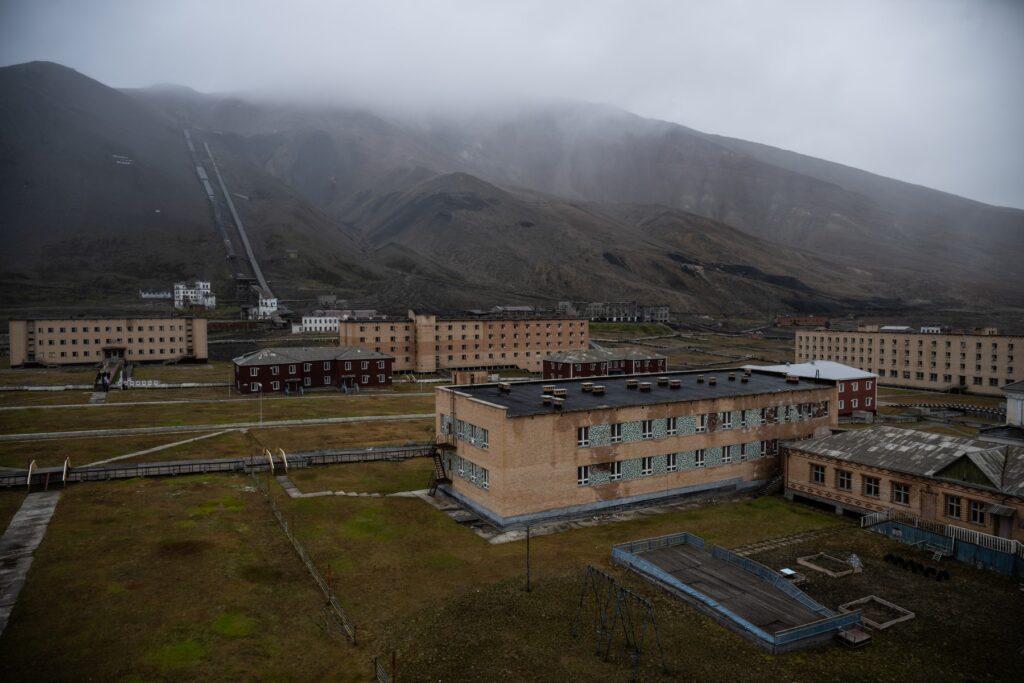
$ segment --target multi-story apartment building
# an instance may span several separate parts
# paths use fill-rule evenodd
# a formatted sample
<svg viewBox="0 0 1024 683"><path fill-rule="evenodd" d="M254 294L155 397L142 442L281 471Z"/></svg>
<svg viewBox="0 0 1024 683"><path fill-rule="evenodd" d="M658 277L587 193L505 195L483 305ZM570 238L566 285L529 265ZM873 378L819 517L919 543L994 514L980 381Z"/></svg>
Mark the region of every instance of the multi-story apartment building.
<svg viewBox="0 0 1024 683"><path fill-rule="evenodd" d="M623 322L658 322L667 323L670 319L670 310L668 304L642 304L634 301L626 302L582 302L562 301L557 304L559 312L566 315L579 316L585 317L592 321Z"/></svg>
<svg viewBox="0 0 1024 683"><path fill-rule="evenodd" d="M54 365L91 364L118 357L134 362L155 361L166 362L187 359L204 360L208 358L207 341L207 322L204 318L181 317L161 318L80 318L11 320L9 324L11 340L11 367L29 364Z"/></svg>
<svg viewBox="0 0 1024 683"><path fill-rule="evenodd" d="M174 284L173 289L174 306L178 309L182 309L193 306L201 307L209 309L216 307L216 297L212 290L210 282L197 280L193 282L179 282Z"/></svg>
<svg viewBox="0 0 1024 683"><path fill-rule="evenodd" d="M925 333L913 330L889 331L866 325L855 331L826 330L798 331L795 338L795 355L797 363L818 359L835 361L877 374L879 384L942 391L957 390L998 396L1002 386L1024 378L1024 366L1019 355L1024 349L1024 337L1001 335L992 327L969 333Z"/></svg>
<svg viewBox="0 0 1024 683"><path fill-rule="evenodd" d="M572 349L585 349L589 344L589 322L575 318L551 317L510 318L497 314L487 314L476 316L443 316L410 311L406 319L367 320L363 319L339 321L339 345L366 348L394 356L396 371L435 372L440 369L453 369L514 367L540 373L543 358L554 352Z"/></svg>
<svg viewBox="0 0 1024 683"><path fill-rule="evenodd" d="M840 417L852 416L854 412L877 413L877 375L833 361L813 360L807 363L766 366L749 365L744 367L781 375L795 375L799 377L824 380L834 383L837 388L837 401L836 412Z"/></svg>
<svg viewBox="0 0 1024 683"><path fill-rule="evenodd" d="M356 319L368 320L377 319L385 319L385 316L380 316L376 310L368 309L330 309L314 311L310 314L302 316L300 325L293 325L293 333L307 333L316 332L337 333L339 329L339 322L343 320Z"/></svg>
<svg viewBox="0 0 1024 683"><path fill-rule="evenodd" d="M1006 446L922 431L878 426L785 445L782 449L785 469L785 490L788 498L800 497L834 505L837 512L848 511L859 513L890 511L904 512L931 522L954 525L1024 542L1024 530L1019 522L1024 516L1024 447Z"/></svg>
<svg viewBox="0 0 1024 683"><path fill-rule="evenodd" d="M326 388L349 389L389 387L392 383L392 358L383 354L359 348L313 347L282 347L261 349L233 359L235 387L241 393L270 393L274 392L295 393Z"/></svg>
<svg viewBox="0 0 1024 683"><path fill-rule="evenodd" d="M667 370L667 358L654 352L641 349L586 349L575 351L566 351L553 354L543 359L543 379L566 379L586 377L663 372Z"/></svg>
<svg viewBox="0 0 1024 683"><path fill-rule="evenodd" d="M771 480L778 471L777 445L780 440L805 438L826 433L835 423L836 387L815 381L740 370L717 370L713 372L678 372L660 376L606 377L596 381L570 380L460 386L436 389L436 429L450 483L443 485L449 493L499 527L570 515L591 513L611 507L716 491L725 492L755 488Z"/></svg>

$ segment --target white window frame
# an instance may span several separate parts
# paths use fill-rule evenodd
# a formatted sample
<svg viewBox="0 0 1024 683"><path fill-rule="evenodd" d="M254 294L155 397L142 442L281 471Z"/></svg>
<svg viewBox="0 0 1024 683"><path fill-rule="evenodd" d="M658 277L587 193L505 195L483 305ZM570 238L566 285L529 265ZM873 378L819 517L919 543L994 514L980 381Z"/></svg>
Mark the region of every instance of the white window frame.
<svg viewBox="0 0 1024 683"><path fill-rule="evenodd" d="M811 463L811 482L820 485L825 485L827 473L825 466L817 463Z"/></svg>
<svg viewBox="0 0 1024 683"><path fill-rule="evenodd" d="M271 382L271 386L272 390L276 391L280 389L280 382L275 380Z"/></svg>
<svg viewBox="0 0 1024 683"><path fill-rule="evenodd" d="M251 367L250 370L250 376L253 377L257 377L258 375L258 368L256 367Z"/></svg>
<svg viewBox="0 0 1024 683"><path fill-rule="evenodd" d="M840 399L839 402L839 410L841 411L845 409L845 403L843 399Z"/></svg>
<svg viewBox="0 0 1024 683"><path fill-rule="evenodd" d="M303 364L303 368L305 372L310 372L311 370L312 363L307 362Z"/></svg>
<svg viewBox="0 0 1024 683"><path fill-rule="evenodd" d="M378 381L378 383L383 384L386 380L386 376L383 374L379 374L377 375Z"/></svg>
<svg viewBox="0 0 1024 683"><path fill-rule="evenodd" d="M577 428L577 447L587 447L590 445L589 432L589 426L582 426Z"/></svg>
<svg viewBox="0 0 1024 683"><path fill-rule="evenodd" d="M641 439L646 440L653 439L654 434L653 429L653 420L648 419L642 420L641 431Z"/></svg>
<svg viewBox="0 0 1024 683"><path fill-rule="evenodd" d="M288 373L291 374L295 374L296 372L296 365L290 363Z"/></svg>
<svg viewBox="0 0 1024 683"><path fill-rule="evenodd" d="M852 491L853 477L852 472L846 470L838 469L836 471L836 486L837 490L846 491ZM844 477L845 479L846 486L843 486Z"/></svg>
<svg viewBox="0 0 1024 683"><path fill-rule="evenodd" d="M732 462L732 445L726 445L722 447L722 455L721 462L724 464L728 464Z"/></svg>
<svg viewBox="0 0 1024 683"><path fill-rule="evenodd" d="M609 464L609 481L617 481L622 479L621 461L614 461Z"/></svg>
<svg viewBox="0 0 1024 683"><path fill-rule="evenodd" d="M303 380L303 384L308 387L312 385L312 381L311 377L306 376Z"/></svg>
<svg viewBox="0 0 1024 683"><path fill-rule="evenodd" d="M577 486L586 486L590 484L590 478L589 465L577 466Z"/></svg>
<svg viewBox="0 0 1024 683"><path fill-rule="evenodd" d="M706 466L706 449L696 449L694 456L694 464L695 468L702 468Z"/></svg>
<svg viewBox="0 0 1024 683"><path fill-rule="evenodd" d="M858 399L852 399L851 402L851 409L856 409L859 407L859 403Z"/></svg>
<svg viewBox="0 0 1024 683"><path fill-rule="evenodd" d="M276 377L279 373L279 367L278 365L275 365L271 366L271 374Z"/></svg>
<svg viewBox="0 0 1024 683"><path fill-rule="evenodd" d="M697 416L696 427L696 433L703 433L707 432L707 426L708 428L707 419L707 414L701 414Z"/></svg>
<svg viewBox="0 0 1024 683"><path fill-rule="evenodd" d="M873 400L870 396L865 399L865 407L871 407L873 402Z"/></svg>
<svg viewBox="0 0 1024 683"><path fill-rule="evenodd" d="M325 375L324 377L324 381L325 385L330 386L333 384L332 379L330 375Z"/></svg>
<svg viewBox="0 0 1024 683"><path fill-rule="evenodd" d="M857 382L853 382L852 385L852 391L856 392L857 391L859 390L859 383Z"/></svg>
<svg viewBox="0 0 1024 683"><path fill-rule="evenodd" d="M911 485L903 482L892 482L892 503L909 506L910 504Z"/></svg>
<svg viewBox="0 0 1024 683"><path fill-rule="evenodd" d="M732 421L732 411L725 411L719 413L719 430L728 430L732 429L733 422Z"/></svg>
<svg viewBox="0 0 1024 683"><path fill-rule="evenodd" d="M361 364L361 369L364 370L368 369L369 365L369 361L362 361Z"/></svg>
<svg viewBox="0 0 1024 683"><path fill-rule="evenodd" d="M611 423L610 428L610 443L622 443L622 423Z"/></svg>
<svg viewBox="0 0 1024 683"><path fill-rule="evenodd" d="M666 472L673 472L677 471L678 467L678 461L676 453L670 453L666 455Z"/></svg>
<svg viewBox="0 0 1024 683"><path fill-rule="evenodd" d="M385 365L385 361L384 360L380 360L379 362L378 360L378 369L384 369Z"/></svg>
<svg viewBox="0 0 1024 683"><path fill-rule="evenodd" d="M668 417L666 420L666 434L669 436L675 436L678 432L678 418L674 417Z"/></svg>
<svg viewBox="0 0 1024 683"><path fill-rule="evenodd" d="M480 473L479 483L480 487L484 489L489 489L489 473L488 469L484 468L479 468L479 475Z"/></svg>
<svg viewBox="0 0 1024 683"><path fill-rule="evenodd" d="M330 370L330 361L324 361L323 366L323 370Z"/></svg>
<svg viewBox="0 0 1024 683"><path fill-rule="evenodd" d="M641 476L651 476L653 473L653 456L646 456L641 458Z"/></svg>
<svg viewBox="0 0 1024 683"><path fill-rule="evenodd" d="M256 382L252 382L251 384L250 382L250 391L253 392L258 392L262 389L260 383Z"/></svg>

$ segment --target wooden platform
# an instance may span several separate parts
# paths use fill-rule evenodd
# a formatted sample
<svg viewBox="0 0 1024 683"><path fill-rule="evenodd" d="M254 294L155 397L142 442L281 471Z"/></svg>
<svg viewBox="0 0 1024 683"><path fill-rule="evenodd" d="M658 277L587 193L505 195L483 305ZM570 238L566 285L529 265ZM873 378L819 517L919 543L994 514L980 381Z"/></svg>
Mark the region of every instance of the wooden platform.
<svg viewBox="0 0 1024 683"><path fill-rule="evenodd" d="M771 633L820 620L820 616L773 586L733 564L717 559L707 552L690 545L679 545L638 553L638 555L692 588L717 601L731 611L767 632Z"/></svg>

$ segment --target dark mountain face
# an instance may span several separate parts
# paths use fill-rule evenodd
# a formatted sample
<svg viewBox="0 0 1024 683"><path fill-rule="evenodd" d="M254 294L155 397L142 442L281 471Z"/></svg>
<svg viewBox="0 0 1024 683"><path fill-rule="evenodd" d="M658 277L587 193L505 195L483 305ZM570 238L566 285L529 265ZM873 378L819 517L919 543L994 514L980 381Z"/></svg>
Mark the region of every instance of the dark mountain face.
<svg viewBox="0 0 1024 683"><path fill-rule="evenodd" d="M638 299L669 302L676 310L745 316L785 308L842 311L898 299L952 307L1003 305L1024 307L1024 291L1005 274L1024 256L1024 212L995 208L771 148L710 136L686 128L592 105L533 107L457 120L402 121L351 109L301 106L205 95L170 87L118 92L57 65L32 64L0 69L1 221L13 249L0 262L7 279L91 282L90 266L109 268L108 296L120 295L146 277L166 280L223 268L223 250L181 134L186 126L212 147L251 234L255 249L279 296L307 298L326 289L379 306L476 306L513 300Z"/></svg>

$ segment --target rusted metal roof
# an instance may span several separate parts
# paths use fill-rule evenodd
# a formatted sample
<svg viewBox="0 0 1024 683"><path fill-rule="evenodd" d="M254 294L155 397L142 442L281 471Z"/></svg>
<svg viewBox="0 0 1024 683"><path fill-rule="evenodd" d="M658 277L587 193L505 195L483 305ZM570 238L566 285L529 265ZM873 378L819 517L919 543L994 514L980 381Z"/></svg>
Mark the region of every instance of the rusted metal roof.
<svg viewBox="0 0 1024 683"><path fill-rule="evenodd" d="M883 426L850 430L826 437L797 442L789 445L790 449L873 467L922 476L941 478L938 474L962 458L968 459L990 482L989 488L1014 496L1024 497L1024 447L994 445L988 442L922 431ZM974 482L967 482L974 485L985 486Z"/></svg>

